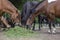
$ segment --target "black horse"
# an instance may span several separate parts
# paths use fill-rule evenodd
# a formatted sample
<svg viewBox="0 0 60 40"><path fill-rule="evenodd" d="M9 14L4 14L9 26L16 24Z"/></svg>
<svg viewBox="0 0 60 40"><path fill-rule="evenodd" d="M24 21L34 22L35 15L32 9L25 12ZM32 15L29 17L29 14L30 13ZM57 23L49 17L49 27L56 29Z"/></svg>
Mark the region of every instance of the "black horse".
<svg viewBox="0 0 60 40"><path fill-rule="evenodd" d="M21 15L21 21L22 19L21 23L22 25L26 25L26 22L29 17L31 14L31 9L35 7L38 3L37 1L33 1L31 2L30 1L26 2L23 6L23 9Z"/></svg>

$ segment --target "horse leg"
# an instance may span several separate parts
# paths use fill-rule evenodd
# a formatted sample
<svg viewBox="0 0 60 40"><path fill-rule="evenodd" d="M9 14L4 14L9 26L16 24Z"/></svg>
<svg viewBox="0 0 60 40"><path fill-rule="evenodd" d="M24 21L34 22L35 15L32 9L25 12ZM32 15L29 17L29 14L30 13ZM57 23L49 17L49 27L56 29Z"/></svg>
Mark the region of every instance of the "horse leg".
<svg viewBox="0 0 60 40"><path fill-rule="evenodd" d="M1 21L5 24L7 28L10 28L11 27L3 16L1 17Z"/></svg>
<svg viewBox="0 0 60 40"><path fill-rule="evenodd" d="M40 19L38 23L39 23L39 30L41 30L41 25L42 27L41 23L42 24L40 21Z"/></svg>
<svg viewBox="0 0 60 40"><path fill-rule="evenodd" d="M51 14L50 16L53 27L52 29L52 33L56 33L56 29L54 24L55 22L55 15Z"/></svg>
<svg viewBox="0 0 60 40"><path fill-rule="evenodd" d="M38 20L39 26L39 30L41 30L41 22L40 15L38 15Z"/></svg>
<svg viewBox="0 0 60 40"><path fill-rule="evenodd" d="M0 31L3 31L5 27L5 26L1 21L0 19Z"/></svg>
<svg viewBox="0 0 60 40"><path fill-rule="evenodd" d="M41 26L40 28L41 24L40 20L38 20L39 26L39 30L41 30Z"/></svg>
<svg viewBox="0 0 60 40"><path fill-rule="evenodd" d="M32 25L27 25L27 29L30 30L31 30Z"/></svg>
<svg viewBox="0 0 60 40"><path fill-rule="evenodd" d="M49 30L48 31L49 33L52 32L51 24L50 20L48 24L49 24Z"/></svg>
<svg viewBox="0 0 60 40"><path fill-rule="evenodd" d="M56 33L56 31L55 24L53 22L52 26L53 24L52 33Z"/></svg>
<svg viewBox="0 0 60 40"><path fill-rule="evenodd" d="M34 19L33 29L31 30L35 30L35 21Z"/></svg>

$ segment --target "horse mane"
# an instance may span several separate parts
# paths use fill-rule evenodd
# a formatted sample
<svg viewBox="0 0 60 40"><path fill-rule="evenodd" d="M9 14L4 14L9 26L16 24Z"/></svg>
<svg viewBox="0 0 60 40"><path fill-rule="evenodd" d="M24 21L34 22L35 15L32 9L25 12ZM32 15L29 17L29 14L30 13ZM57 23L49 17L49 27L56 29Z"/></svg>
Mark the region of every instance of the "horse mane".
<svg viewBox="0 0 60 40"><path fill-rule="evenodd" d="M36 6L39 6L42 2L46 1L44 0L40 2L35 6L31 9L31 14L35 12L36 10L34 9L38 7Z"/></svg>
<svg viewBox="0 0 60 40"><path fill-rule="evenodd" d="M44 0L40 2L32 9L34 9L41 3L45 1L46 0Z"/></svg>

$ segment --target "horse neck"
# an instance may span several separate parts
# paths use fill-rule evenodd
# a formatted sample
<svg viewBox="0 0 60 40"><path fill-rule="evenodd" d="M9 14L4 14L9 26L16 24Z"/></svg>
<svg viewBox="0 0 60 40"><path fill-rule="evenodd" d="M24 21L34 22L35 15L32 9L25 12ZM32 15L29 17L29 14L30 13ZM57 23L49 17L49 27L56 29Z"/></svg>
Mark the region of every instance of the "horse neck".
<svg viewBox="0 0 60 40"><path fill-rule="evenodd" d="M35 9L35 11L32 15L38 16L36 15L39 15L42 11L44 13L45 12L47 3L46 2L48 1L44 1L38 5Z"/></svg>
<svg viewBox="0 0 60 40"><path fill-rule="evenodd" d="M44 9L45 9L46 4L47 6L47 1L46 0L44 1L38 5L35 9L35 11L31 16L32 18L31 19L36 17L36 16L40 14L41 11L45 11ZM43 10L42 10L42 9L43 9Z"/></svg>
<svg viewBox="0 0 60 40"><path fill-rule="evenodd" d="M37 11L41 9L43 7L47 5L47 1L44 1L38 5L35 9Z"/></svg>

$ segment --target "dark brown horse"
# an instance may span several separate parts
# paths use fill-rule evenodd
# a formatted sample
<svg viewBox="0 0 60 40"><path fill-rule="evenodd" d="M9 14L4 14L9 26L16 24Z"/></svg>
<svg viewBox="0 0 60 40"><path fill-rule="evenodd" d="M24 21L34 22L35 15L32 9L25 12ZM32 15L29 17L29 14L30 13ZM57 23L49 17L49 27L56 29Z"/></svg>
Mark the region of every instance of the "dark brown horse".
<svg viewBox="0 0 60 40"><path fill-rule="evenodd" d="M31 25L34 20L35 17L43 12L48 18L49 21L54 21L55 19L55 17L59 17L60 19L60 8L58 7L60 7L59 3L60 5L60 0L57 0L50 3L48 3L48 0L44 0L43 2L38 5L38 6L34 8L35 12L33 13L32 14L28 20L27 23L27 25ZM55 29L54 28L54 30L55 30Z"/></svg>
<svg viewBox="0 0 60 40"><path fill-rule="evenodd" d="M20 15L17 9L10 1L6 0L0 0L0 18L3 23L8 27L10 27L10 26L6 20L7 19L3 19L5 18L1 15L5 14L2 12L5 12L11 15L11 18L13 22L18 23L19 23L21 19L20 16Z"/></svg>

